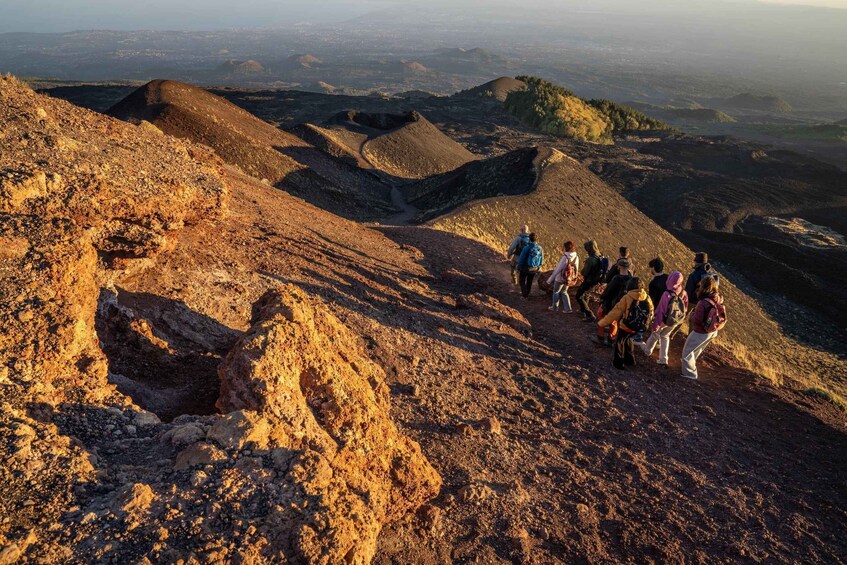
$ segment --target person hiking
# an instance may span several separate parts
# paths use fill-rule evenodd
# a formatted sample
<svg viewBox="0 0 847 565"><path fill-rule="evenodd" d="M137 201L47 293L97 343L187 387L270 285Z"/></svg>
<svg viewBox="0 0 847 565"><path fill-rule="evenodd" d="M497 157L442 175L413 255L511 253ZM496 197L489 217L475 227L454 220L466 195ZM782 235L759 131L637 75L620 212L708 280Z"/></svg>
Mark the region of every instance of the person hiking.
<svg viewBox="0 0 847 565"><path fill-rule="evenodd" d="M618 323L618 330L615 342L613 364L615 368L622 370L627 366L632 366L636 364L633 339L637 334L647 331L653 316L653 305L642 281L636 277L631 277L626 284L626 293L615 305L598 323L599 328L610 326L614 323Z"/></svg>
<svg viewBox="0 0 847 565"><path fill-rule="evenodd" d="M571 313L572 311L568 289L576 283L579 271L579 258L574 250L575 248L573 241L566 241L563 246L564 252L553 272L548 279L547 283L552 285L553 291L552 304L548 309L553 312L558 312L560 301L562 306L561 313Z"/></svg>
<svg viewBox="0 0 847 565"><path fill-rule="evenodd" d="M511 262L511 275L514 286L518 286L519 282L518 278L517 261L523 249L529 242L529 226L525 224L521 228L520 232L512 241L506 253L506 258Z"/></svg>
<svg viewBox="0 0 847 565"><path fill-rule="evenodd" d="M657 344L659 345L659 352L658 365L663 368L667 368L669 347L672 336L684 321L688 305L688 297L686 292L683 288L684 275L679 270L665 276L667 280L664 289L655 305L655 316L651 327L652 333L646 341L639 345L646 356L651 356Z"/></svg>
<svg viewBox="0 0 847 565"><path fill-rule="evenodd" d="M685 288L689 298L691 308L695 307L699 300L697 293L698 286L703 278L709 275L717 279L717 275L713 270L709 262L708 254L704 252L697 252L694 258L694 269L690 274L687 280Z"/></svg>
<svg viewBox="0 0 847 565"><path fill-rule="evenodd" d="M648 286L648 293L655 307L658 307L659 302L666 290L667 282L669 275L664 272L665 265L662 257L655 257L648 264L652 278Z"/></svg>
<svg viewBox="0 0 847 565"><path fill-rule="evenodd" d="M596 317L590 308L589 304L588 293L604 280L609 268L609 260L601 254L598 246L595 240L590 240L584 243L584 248L588 254L581 271L583 281L578 288L576 294L576 299L582 313L584 321L596 322Z"/></svg>
<svg viewBox="0 0 847 565"><path fill-rule="evenodd" d="M630 252L628 247L623 246L619 248L619 255L618 262L622 259L626 259L629 263L630 267L629 268L630 273L634 275L634 271L631 257L630 256ZM612 268L606 275L606 284L610 283L613 278L619 274Z"/></svg>
<svg viewBox="0 0 847 565"><path fill-rule="evenodd" d="M630 264L628 259L620 258L616 265L617 274L610 280L601 296L601 302L598 312L597 317L602 318L609 313L625 294L627 285L632 276L630 270ZM598 327L598 332L594 340L597 344L612 346L617 335L618 328L616 319L609 324ZM606 327L609 327L608 336L606 334Z"/></svg>
<svg viewBox="0 0 847 565"><path fill-rule="evenodd" d="M527 299L530 293L533 281L536 275L540 270L544 260L543 249L537 242L537 237L535 233L529 233L529 243L524 246L518 259L517 263L517 267L519 274L519 282L523 298Z"/></svg>
<svg viewBox="0 0 847 565"><path fill-rule="evenodd" d="M718 279L711 276L703 276L696 290L699 299L690 316L691 330L682 350L682 377L693 380L698 380L698 372L696 366L696 361L704 351L710 342L714 340L725 325L727 319L723 299L718 292Z"/></svg>

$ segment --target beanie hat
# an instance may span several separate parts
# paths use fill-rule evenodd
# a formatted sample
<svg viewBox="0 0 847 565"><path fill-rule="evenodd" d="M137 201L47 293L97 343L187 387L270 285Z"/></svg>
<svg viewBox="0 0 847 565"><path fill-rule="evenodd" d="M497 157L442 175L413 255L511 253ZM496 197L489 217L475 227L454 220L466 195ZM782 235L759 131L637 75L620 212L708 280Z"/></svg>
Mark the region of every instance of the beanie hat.
<svg viewBox="0 0 847 565"><path fill-rule="evenodd" d="M631 265L630 261L626 258L622 258L617 261L617 266L622 267L629 269Z"/></svg>

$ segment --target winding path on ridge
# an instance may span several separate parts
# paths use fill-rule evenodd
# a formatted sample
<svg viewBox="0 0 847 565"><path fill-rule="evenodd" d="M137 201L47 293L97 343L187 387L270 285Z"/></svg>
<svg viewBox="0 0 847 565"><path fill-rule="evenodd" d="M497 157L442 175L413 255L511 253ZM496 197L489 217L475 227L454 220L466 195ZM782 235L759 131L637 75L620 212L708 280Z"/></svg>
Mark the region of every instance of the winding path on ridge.
<svg viewBox="0 0 847 565"><path fill-rule="evenodd" d="M399 211L398 213L385 219L382 223L386 225L392 225L397 226L410 224L417 214L418 209L408 204L405 198L395 182L391 182L391 199L392 203Z"/></svg>

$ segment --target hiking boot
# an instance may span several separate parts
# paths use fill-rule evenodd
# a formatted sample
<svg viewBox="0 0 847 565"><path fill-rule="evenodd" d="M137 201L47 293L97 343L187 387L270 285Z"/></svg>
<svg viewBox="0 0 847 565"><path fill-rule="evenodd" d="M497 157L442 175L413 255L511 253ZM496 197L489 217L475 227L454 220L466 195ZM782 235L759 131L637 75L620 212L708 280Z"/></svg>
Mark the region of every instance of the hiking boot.
<svg viewBox="0 0 847 565"><path fill-rule="evenodd" d="M693 375L681 374L681 377L684 378L691 380L698 380L698 376L697 375Z"/></svg>
<svg viewBox="0 0 847 565"><path fill-rule="evenodd" d="M605 340L605 345L608 347L614 347L614 340L609 337L606 337Z"/></svg>
<svg viewBox="0 0 847 565"><path fill-rule="evenodd" d="M558 312L558 308L554 306L550 306L552 307L548 307L548 310L552 312Z"/></svg>
<svg viewBox="0 0 847 565"><path fill-rule="evenodd" d="M572 314L573 312L572 308L571 310L562 310L561 313L566 314Z"/></svg>
<svg viewBox="0 0 847 565"><path fill-rule="evenodd" d="M664 363L657 363L657 365L660 369L665 370L669 369L668 368L668 364Z"/></svg>
<svg viewBox="0 0 847 565"><path fill-rule="evenodd" d="M606 338L602 338L596 335L593 335L591 339L594 343L598 345L605 346L606 344Z"/></svg>
<svg viewBox="0 0 847 565"><path fill-rule="evenodd" d="M583 314L583 322L588 322L595 323L597 322L597 318L595 316L591 315Z"/></svg>

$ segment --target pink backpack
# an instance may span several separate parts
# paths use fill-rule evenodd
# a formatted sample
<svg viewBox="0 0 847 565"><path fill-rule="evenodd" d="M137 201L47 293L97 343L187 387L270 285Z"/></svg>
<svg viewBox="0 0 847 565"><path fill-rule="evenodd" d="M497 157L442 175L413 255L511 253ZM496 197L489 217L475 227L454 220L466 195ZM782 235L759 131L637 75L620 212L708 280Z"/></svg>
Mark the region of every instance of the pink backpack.
<svg viewBox="0 0 847 565"><path fill-rule="evenodd" d="M712 333L723 329L727 322L727 314L725 306L723 304L706 297L705 301L711 306L708 310L704 318L703 325L706 333Z"/></svg>

